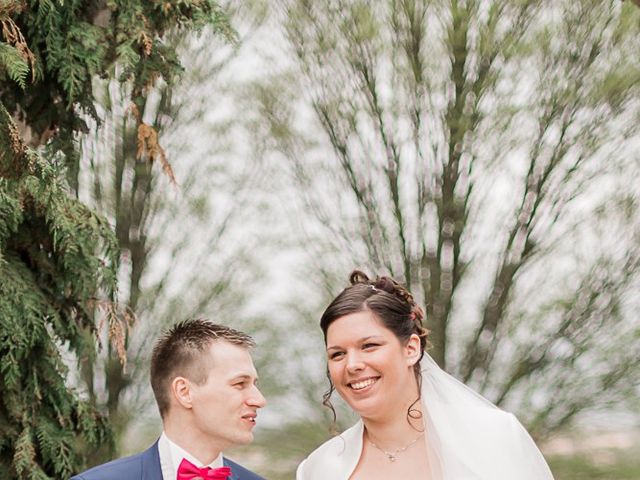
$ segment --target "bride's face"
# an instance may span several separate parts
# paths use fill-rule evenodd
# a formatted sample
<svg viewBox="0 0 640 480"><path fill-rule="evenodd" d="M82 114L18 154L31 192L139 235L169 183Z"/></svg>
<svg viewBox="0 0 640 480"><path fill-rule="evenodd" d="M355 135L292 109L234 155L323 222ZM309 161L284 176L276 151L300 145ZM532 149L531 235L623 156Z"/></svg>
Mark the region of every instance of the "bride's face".
<svg viewBox="0 0 640 480"><path fill-rule="evenodd" d="M379 419L386 415L393 415L401 409L404 413L417 396L417 386L412 366L418 361L420 352L420 341L417 335L412 335L405 345L368 310L340 317L329 326L327 332L327 356L330 377L337 391L353 410L364 418Z"/></svg>

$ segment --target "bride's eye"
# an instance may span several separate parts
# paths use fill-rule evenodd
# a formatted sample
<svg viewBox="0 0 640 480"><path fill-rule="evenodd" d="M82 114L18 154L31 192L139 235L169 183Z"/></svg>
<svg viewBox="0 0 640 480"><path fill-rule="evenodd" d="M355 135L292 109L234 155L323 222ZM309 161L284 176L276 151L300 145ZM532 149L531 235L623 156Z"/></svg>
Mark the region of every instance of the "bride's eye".
<svg viewBox="0 0 640 480"><path fill-rule="evenodd" d="M341 358L339 357L343 355L343 352L337 351L338 352L333 352L329 354L329 359L333 360L336 359Z"/></svg>
<svg viewBox="0 0 640 480"><path fill-rule="evenodd" d="M365 349L369 349L374 348L379 346L379 344L373 343L365 343L367 344L363 344L362 348Z"/></svg>

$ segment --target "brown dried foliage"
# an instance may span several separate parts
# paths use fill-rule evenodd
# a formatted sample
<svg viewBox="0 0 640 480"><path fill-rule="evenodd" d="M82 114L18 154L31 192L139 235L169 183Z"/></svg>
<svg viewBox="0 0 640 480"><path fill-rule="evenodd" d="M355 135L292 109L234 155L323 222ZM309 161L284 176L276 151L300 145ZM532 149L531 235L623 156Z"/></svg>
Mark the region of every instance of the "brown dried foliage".
<svg viewBox="0 0 640 480"><path fill-rule="evenodd" d="M0 151L0 177L5 178L16 178L22 175L26 168L28 170L32 168L25 144L21 136L18 128L6 111L0 112L3 116L0 134L4 138L2 143L8 144L9 148L5 148L4 151Z"/></svg>
<svg viewBox="0 0 640 480"><path fill-rule="evenodd" d="M123 309L119 309L119 305L113 302L104 300L91 299L88 305L92 308L96 308L102 312L96 331L96 339L100 348L101 346L99 334L106 326L109 340L116 353L125 373L127 365L126 346L126 340L130 333L131 328L136 319L135 314L127 307Z"/></svg>
<svg viewBox="0 0 640 480"><path fill-rule="evenodd" d="M10 1L5 0L0 3L0 19L4 19L9 17L11 15L20 13L24 10L25 6L25 1Z"/></svg>
<svg viewBox="0 0 640 480"><path fill-rule="evenodd" d="M143 30L140 34L141 40L142 43L144 48L143 49L144 54L148 57L151 54L152 48L153 43L151 37L144 31Z"/></svg>
<svg viewBox="0 0 640 480"><path fill-rule="evenodd" d="M23 157L26 153L26 147L15 124L13 122L9 122L8 127L10 143L11 148L14 153L16 157Z"/></svg>
<svg viewBox="0 0 640 480"><path fill-rule="evenodd" d="M152 126L140 121L138 126L137 145L137 152L136 157L139 160L146 156L149 162L152 162L157 159L160 161L164 172L168 177L172 184L177 184L173 170L168 160L165 152L158 142L158 136L157 132Z"/></svg>
<svg viewBox="0 0 640 480"><path fill-rule="evenodd" d="M153 42L152 38L145 30L141 30L139 34L139 40L143 47L143 52L147 57L150 56L152 50ZM150 30L149 22L145 15L139 14L138 16L141 20L143 25L146 30Z"/></svg>
<svg viewBox="0 0 640 480"><path fill-rule="evenodd" d="M124 114L130 114L135 118L138 123L137 146L136 159L141 160L146 156L149 162L159 159L164 172L168 177L172 184L177 185L176 179L172 168L167 158L165 151L159 144L157 131L151 126L142 121L139 109L134 103L130 103Z"/></svg>

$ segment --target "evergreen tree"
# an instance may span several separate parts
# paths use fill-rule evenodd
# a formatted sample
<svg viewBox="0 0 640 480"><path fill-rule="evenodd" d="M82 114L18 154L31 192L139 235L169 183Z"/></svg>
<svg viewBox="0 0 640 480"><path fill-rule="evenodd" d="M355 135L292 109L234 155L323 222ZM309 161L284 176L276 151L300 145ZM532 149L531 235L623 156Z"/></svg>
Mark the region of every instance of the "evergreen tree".
<svg viewBox="0 0 640 480"><path fill-rule="evenodd" d="M221 7L214 1L189 1L175 2L49 0L45 1L3 0L0 4L0 384L0 478L38 479L66 478L84 466L88 454L112 441L108 422L93 405L67 384L68 358L84 359L95 355L96 337L106 329L123 362L128 313L120 312L115 298L118 249L116 238L109 223L77 200L78 134L85 131L87 115L97 119L92 81L98 77L130 83L132 111L141 113L147 92L160 77L170 85L182 70L174 47L164 42L165 33L199 30L208 25L232 42L233 32ZM142 163L160 160L165 171L171 173L154 131L137 115L138 160Z"/></svg>
<svg viewBox="0 0 640 480"><path fill-rule="evenodd" d="M108 294L115 287L114 263L116 248L115 239L107 223L69 195L59 164L48 163L24 145L7 111L0 105L0 385L3 393L0 405L0 478L61 478L75 470L81 463L77 450L76 438L92 447L109 440L109 431L104 420L88 402L82 400L65 385L66 370L61 351L72 350L81 356L90 354L94 344L82 332L91 327L97 290L102 285Z"/></svg>

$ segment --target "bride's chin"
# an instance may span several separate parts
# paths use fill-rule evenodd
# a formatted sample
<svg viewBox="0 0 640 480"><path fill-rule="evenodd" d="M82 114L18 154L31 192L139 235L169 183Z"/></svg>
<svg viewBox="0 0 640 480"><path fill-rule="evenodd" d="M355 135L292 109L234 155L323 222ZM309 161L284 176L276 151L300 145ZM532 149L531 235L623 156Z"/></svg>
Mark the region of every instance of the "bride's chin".
<svg viewBox="0 0 640 480"><path fill-rule="evenodd" d="M364 408L359 410L353 409L356 414L366 423L368 421L380 421L384 418L379 409L373 408Z"/></svg>
<svg viewBox="0 0 640 480"><path fill-rule="evenodd" d="M379 412L380 408L377 401L371 398L365 399L353 399L345 399L346 402L350 407L353 411L363 418L375 417L377 412Z"/></svg>

